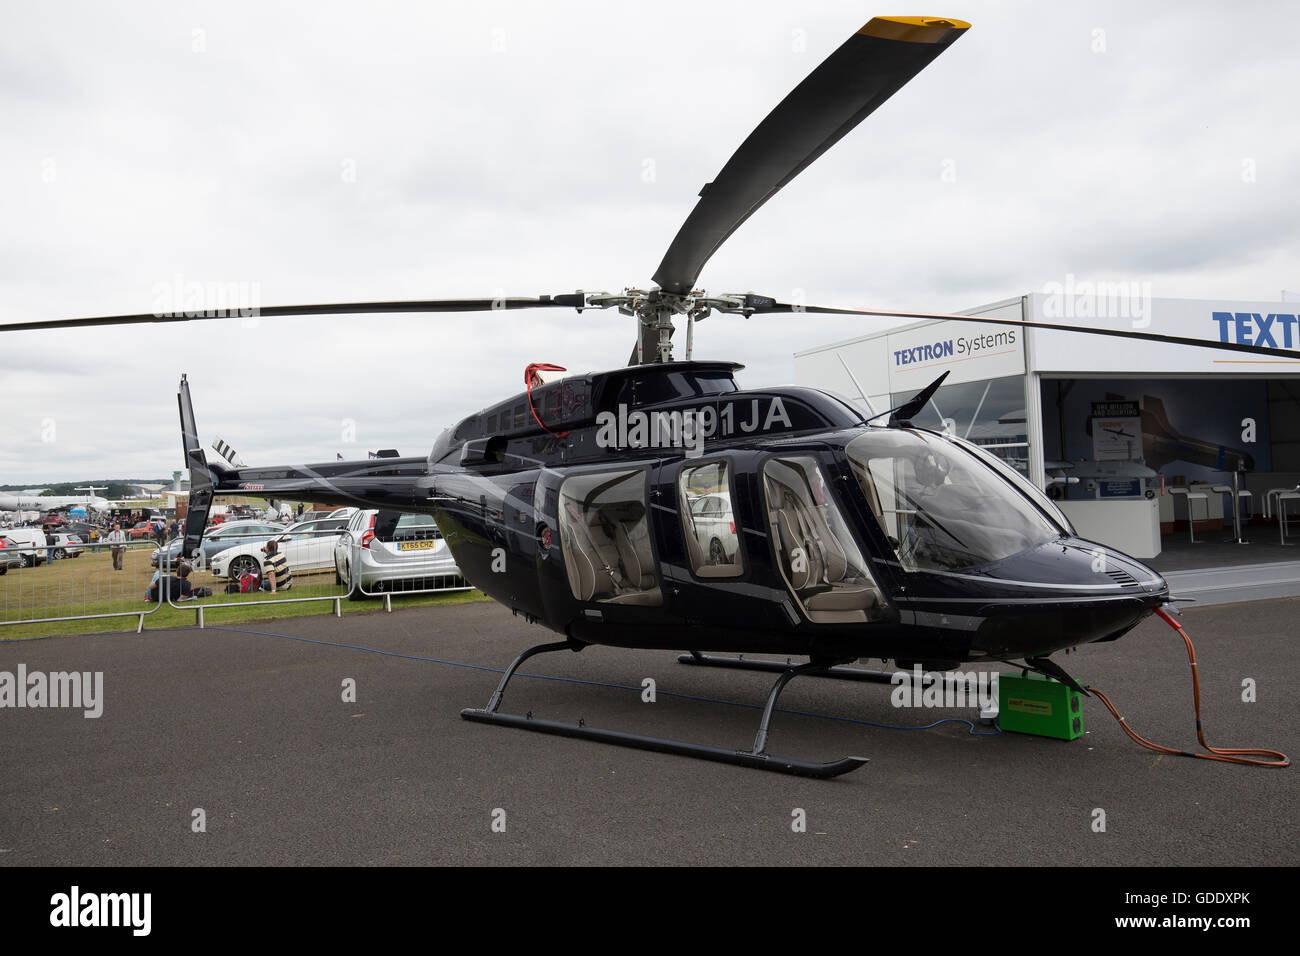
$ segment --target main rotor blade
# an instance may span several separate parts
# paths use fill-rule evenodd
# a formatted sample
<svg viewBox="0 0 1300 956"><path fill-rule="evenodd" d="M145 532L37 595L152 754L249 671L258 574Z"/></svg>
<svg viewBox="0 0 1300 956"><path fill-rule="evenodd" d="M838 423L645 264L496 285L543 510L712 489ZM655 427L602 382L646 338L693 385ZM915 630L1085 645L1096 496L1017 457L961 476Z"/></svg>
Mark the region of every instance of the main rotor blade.
<svg viewBox="0 0 1300 956"><path fill-rule="evenodd" d="M0 332L71 328L245 317L277 317L307 315L490 311L536 308L580 308L584 303L584 296L580 293L551 296L424 300L357 303L338 303L241 309L237 307L228 308L68 319L40 320L0 325Z"/></svg>
<svg viewBox="0 0 1300 956"><path fill-rule="evenodd" d="M1129 330L1099 328L1064 324L951 314L824 307L766 301L761 297L751 295L749 311L755 314L798 313L875 316L897 318L913 318L956 321L1042 329L1195 347L1216 350L1224 350L1279 357L1300 362L1300 350L1209 340L1189 337Z"/></svg>
<svg viewBox="0 0 1300 956"><path fill-rule="evenodd" d="M912 17L873 18L811 73L753 131L714 179L701 190L699 201L679 231L653 278L664 291L682 294L690 291L704 266L720 245L759 207L922 70L970 27L968 23L951 19Z"/></svg>

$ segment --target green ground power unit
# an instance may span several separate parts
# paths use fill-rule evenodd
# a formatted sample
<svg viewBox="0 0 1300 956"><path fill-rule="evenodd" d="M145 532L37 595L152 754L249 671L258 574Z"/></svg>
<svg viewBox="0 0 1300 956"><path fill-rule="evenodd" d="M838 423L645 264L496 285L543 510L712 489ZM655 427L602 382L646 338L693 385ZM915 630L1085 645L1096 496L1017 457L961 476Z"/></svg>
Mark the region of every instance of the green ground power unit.
<svg viewBox="0 0 1300 956"><path fill-rule="evenodd" d="M998 724L1002 730L1068 740L1083 736L1083 726L1080 694L1055 679L1034 673L1025 674L999 674L999 709Z"/></svg>

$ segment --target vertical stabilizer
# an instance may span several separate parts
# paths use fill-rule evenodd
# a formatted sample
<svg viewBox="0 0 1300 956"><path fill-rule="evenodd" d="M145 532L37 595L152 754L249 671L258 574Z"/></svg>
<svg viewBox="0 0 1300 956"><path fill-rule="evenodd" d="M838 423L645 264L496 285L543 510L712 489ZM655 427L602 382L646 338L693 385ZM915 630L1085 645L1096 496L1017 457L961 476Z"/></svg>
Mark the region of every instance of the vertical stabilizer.
<svg viewBox="0 0 1300 956"><path fill-rule="evenodd" d="M189 471L190 483L190 494L181 555L194 557L200 547L214 496L215 477L207 461L206 456L199 442L187 379L183 373L179 386L178 399L185 463Z"/></svg>

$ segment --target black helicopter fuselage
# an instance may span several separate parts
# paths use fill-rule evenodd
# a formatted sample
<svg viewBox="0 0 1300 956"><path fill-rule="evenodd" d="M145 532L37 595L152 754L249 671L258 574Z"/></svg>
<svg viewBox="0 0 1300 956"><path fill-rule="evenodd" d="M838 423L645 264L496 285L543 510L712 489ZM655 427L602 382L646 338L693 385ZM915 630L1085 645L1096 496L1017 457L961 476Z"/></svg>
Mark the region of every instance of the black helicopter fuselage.
<svg viewBox="0 0 1300 956"><path fill-rule="evenodd" d="M680 362L563 379L488 408L443 433L428 458L393 458L278 468L211 469L216 494L251 492L434 515L466 580L513 611L582 643L628 647L797 655L823 659L882 658L933 668L971 661L1043 657L1056 650L1121 636L1170 597L1162 577L1126 555L1079 538L1050 500L964 444L921 429L867 425L854 407L827 393L799 386L741 392L731 363ZM919 486L922 464L905 465L912 490L891 508L871 476L887 487L893 480L866 456L886 431L890 441L958 465L982 487L966 514L954 513L952 500L930 514L925 502L964 493L952 476ZM999 540L995 560L982 561L968 541L1007 521L983 507L1009 506L1036 530L1025 548ZM891 450L889 460L901 487L905 457ZM694 514L707 497L717 498L717 515Z"/></svg>

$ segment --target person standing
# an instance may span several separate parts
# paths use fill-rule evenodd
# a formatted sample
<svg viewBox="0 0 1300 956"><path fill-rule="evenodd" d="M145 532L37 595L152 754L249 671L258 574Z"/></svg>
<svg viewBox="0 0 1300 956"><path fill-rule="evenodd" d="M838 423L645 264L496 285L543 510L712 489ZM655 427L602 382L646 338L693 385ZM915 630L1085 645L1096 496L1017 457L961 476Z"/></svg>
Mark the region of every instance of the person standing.
<svg viewBox="0 0 1300 956"><path fill-rule="evenodd" d="M106 536L105 540L111 547L113 570L118 571L123 570L123 566L125 551L126 536L121 530L120 524L115 522L112 527L112 531Z"/></svg>

